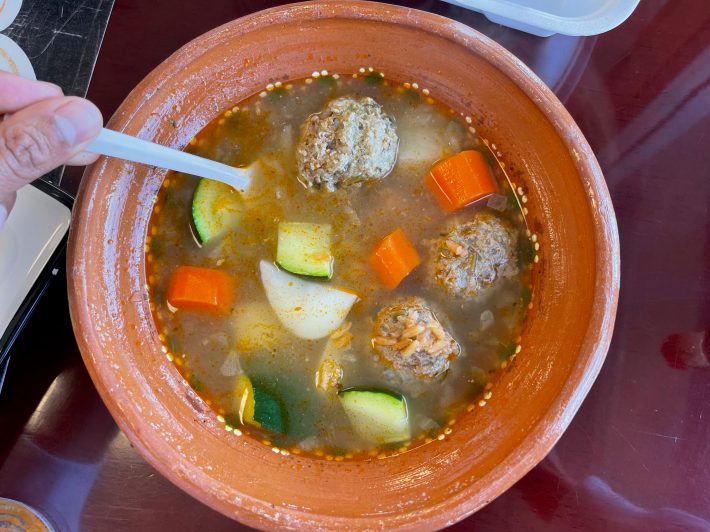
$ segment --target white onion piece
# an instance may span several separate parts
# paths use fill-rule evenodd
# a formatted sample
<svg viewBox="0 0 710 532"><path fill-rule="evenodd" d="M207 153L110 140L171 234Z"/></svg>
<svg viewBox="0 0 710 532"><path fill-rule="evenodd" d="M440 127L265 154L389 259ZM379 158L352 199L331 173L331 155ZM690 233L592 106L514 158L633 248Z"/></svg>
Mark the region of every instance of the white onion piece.
<svg viewBox="0 0 710 532"><path fill-rule="evenodd" d="M341 325L352 307L359 298L356 294L333 287L328 283L308 281L283 271L267 261L261 261L260 266L262 283L271 306L281 323L299 338L315 340L328 336Z"/></svg>

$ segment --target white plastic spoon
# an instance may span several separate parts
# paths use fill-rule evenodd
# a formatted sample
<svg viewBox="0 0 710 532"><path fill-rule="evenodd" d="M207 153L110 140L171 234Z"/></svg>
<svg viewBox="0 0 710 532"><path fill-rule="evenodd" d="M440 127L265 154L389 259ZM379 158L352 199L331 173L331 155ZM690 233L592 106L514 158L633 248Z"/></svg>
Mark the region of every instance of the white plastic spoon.
<svg viewBox="0 0 710 532"><path fill-rule="evenodd" d="M93 153L119 158L216 180L227 184L240 191L245 191L249 186L254 165L244 168L236 168L221 163L173 149L121 133L104 128L95 140L90 143L86 150Z"/></svg>

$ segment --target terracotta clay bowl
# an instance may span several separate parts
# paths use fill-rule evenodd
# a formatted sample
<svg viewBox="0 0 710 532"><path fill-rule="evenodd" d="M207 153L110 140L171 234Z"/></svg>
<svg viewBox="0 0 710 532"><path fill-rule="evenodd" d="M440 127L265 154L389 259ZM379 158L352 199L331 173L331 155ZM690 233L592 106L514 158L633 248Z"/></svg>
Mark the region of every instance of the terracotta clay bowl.
<svg viewBox="0 0 710 532"><path fill-rule="evenodd" d="M470 114L479 133L494 143L517 186L525 188L530 226L539 239L539 262L535 263L533 304L518 356L498 376L488 403L462 416L447 436L395 457L351 462L332 462L276 453L256 440L227 433L206 404L197 396L162 353L146 295L144 247L149 215L166 171L104 157L86 172L75 209L69 249L71 314L79 346L92 379L116 421L141 454L166 477L193 496L226 515L255 527L297 527L311 529L433 528L448 525L480 509L519 479L547 454L569 424L600 369L611 339L619 286L619 245L614 214L605 183L593 153L573 120L549 89L524 65L497 44L464 25L431 14L377 3L332 1L282 6L231 22L187 44L151 73L128 97L108 124L110 128L181 149L212 117L274 81L301 78L320 68L345 74L372 65L394 80L417 82L453 108Z"/></svg>

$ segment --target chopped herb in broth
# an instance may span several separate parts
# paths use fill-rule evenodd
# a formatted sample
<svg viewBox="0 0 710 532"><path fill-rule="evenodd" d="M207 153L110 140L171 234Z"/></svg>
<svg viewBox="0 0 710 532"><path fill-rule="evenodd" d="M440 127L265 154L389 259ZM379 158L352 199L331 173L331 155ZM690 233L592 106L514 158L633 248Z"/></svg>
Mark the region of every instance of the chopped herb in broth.
<svg viewBox="0 0 710 532"><path fill-rule="evenodd" d="M477 136L470 122L437 102L416 84L392 82L375 70L363 70L354 76L320 75L286 84L279 83L225 111L191 141L187 151L236 166L257 165L258 171L244 195L221 184L182 174L170 174L159 193L147 240L151 306L164 348L195 391L209 403L230 432L250 434L280 450L339 460L361 456L385 456L444 435L456 417L489 399L492 374L518 353L523 320L533 297L529 273L540 246L528 236L517 196L498 162L495 150Z"/></svg>

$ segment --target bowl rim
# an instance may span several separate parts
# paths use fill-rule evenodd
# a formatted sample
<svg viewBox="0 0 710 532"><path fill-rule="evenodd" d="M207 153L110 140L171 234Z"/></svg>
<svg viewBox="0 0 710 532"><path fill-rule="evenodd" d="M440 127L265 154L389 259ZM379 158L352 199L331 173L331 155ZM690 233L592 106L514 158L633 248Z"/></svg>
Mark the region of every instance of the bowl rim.
<svg viewBox="0 0 710 532"><path fill-rule="evenodd" d="M399 24L428 32L455 43L482 57L505 75L531 100L550 123L570 153L574 154L576 166L583 184L594 225L596 281L590 318L578 355L562 388L549 407L512 452L505 464L500 464L487 473L491 481L485 496L475 496L471 486L466 488L453 497L427 507L426 513L413 513L416 519L403 526L443 527L454 523L474 513L513 485L546 456L565 431L591 387L602 366L611 341L617 306L620 280L620 256L618 230L609 192L597 160L583 134L566 109L549 88L521 61L500 45L468 26L439 15L401 6L358 0L320 0L278 6L257 12L226 23L194 39L180 48L159 65L131 91L109 122L110 127L121 130L132 117L124 108L127 102L142 99L141 95L152 92L174 65L189 62L189 53L204 40L226 29L246 32L280 22L294 23L327 19L350 19ZM69 276L68 283L71 318L79 346L88 371L104 402L119 426L148 462L176 485L210 507L245 523L257 526L273 526L274 522L264 516L211 497L190 479L164 464L140 440L133 424L121 417L122 409L114 397L100 386L103 369L91 363L90 349L81 332L92 327L91 313L81 311L85 301L71 295L79 293L78 284ZM90 221L84 204L89 201L83 192L101 172L99 164L87 168L81 183L72 226L87 227ZM73 271L72 263L79 252L71 230L67 270ZM382 517L359 518L357 527L367 522L372 526L382 526Z"/></svg>

